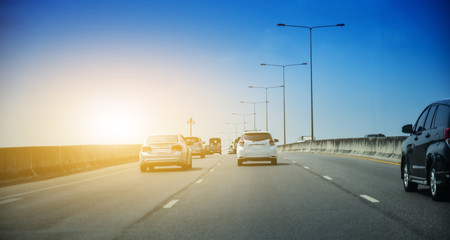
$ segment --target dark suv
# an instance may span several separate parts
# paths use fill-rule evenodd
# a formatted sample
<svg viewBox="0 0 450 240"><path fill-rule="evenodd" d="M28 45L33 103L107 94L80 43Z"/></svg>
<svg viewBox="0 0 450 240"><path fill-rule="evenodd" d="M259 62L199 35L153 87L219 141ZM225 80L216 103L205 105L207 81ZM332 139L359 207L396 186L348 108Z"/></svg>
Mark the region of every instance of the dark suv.
<svg viewBox="0 0 450 240"><path fill-rule="evenodd" d="M433 200L439 200L448 191L450 183L450 99L435 102L426 107L418 119L415 125L410 124L403 126L402 132L411 134L404 142L402 147L401 174L405 191L409 192L416 191L419 184L430 186L431 195Z"/></svg>

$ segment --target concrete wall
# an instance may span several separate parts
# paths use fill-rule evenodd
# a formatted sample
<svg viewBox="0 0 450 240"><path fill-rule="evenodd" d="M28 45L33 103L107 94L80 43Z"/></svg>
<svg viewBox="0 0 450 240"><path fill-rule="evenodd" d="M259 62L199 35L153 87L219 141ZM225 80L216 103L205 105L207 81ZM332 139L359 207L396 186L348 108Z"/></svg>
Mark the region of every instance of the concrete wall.
<svg viewBox="0 0 450 240"><path fill-rule="evenodd" d="M330 153L350 155L372 158L394 162L399 163L401 158L401 149L403 141L408 137L401 136L399 137L387 137L365 138L332 139L328 140L317 140L311 143L310 141L298 143L295 143L278 146L278 151L283 152L287 152L291 151L298 152L309 152Z"/></svg>
<svg viewBox="0 0 450 240"><path fill-rule="evenodd" d="M58 174L73 171L78 171L98 167L118 164L127 162L138 161L140 145L83 145L81 146L67 146L45 147L28 147L0 148L0 179L8 179L26 176L36 176Z"/></svg>

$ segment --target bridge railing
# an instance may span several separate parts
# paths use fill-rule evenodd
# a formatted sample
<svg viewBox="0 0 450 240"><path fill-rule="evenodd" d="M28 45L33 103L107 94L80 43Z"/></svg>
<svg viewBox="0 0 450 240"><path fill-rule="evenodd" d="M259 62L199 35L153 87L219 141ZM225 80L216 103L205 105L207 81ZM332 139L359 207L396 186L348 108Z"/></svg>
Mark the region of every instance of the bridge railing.
<svg viewBox="0 0 450 240"><path fill-rule="evenodd" d="M68 146L27 147L22 147L0 148L0 179L7 179L20 177L33 176L48 175L79 171L99 167L124 163L129 162L138 161L140 145L90 145Z"/></svg>
<svg viewBox="0 0 450 240"><path fill-rule="evenodd" d="M278 146L278 151L283 152L308 152L329 153L358 156L379 159L399 163L401 159L402 143L408 137L402 136L396 137L385 137L363 138L330 139L326 140L317 140L312 142L308 141L283 145Z"/></svg>

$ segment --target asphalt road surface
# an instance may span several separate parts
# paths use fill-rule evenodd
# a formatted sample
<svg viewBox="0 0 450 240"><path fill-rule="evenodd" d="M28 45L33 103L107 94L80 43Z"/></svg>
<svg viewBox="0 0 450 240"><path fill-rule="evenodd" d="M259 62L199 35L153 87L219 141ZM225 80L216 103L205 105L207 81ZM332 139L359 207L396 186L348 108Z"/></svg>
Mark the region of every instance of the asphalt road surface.
<svg viewBox="0 0 450 240"><path fill-rule="evenodd" d="M280 153L278 165L273 166L266 162L252 162L238 168L235 155L208 155L204 160L194 156L192 169L186 171L176 168L160 168L148 173L140 173L137 163L128 164L41 181L0 188L0 239L347 239L450 239L450 197L438 203L431 200L427 188L421 186L417 193L406 193L403 189L398 165L339 156L316 154Z"/></svg>

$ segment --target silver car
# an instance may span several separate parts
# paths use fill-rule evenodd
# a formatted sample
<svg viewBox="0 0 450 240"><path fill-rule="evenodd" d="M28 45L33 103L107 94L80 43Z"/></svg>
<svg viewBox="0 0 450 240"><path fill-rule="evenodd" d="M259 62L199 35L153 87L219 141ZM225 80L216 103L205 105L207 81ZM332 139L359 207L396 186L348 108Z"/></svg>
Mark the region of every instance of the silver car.
<svg viewBox="0 0 450 240"><path fill-rule="evenodd" d="M278 142L278 139L273 139L270 133L265 131L250 131L244 133L241 137L237 145L237 156L238 166L241 166L243 162L248 161L271 161L272 166L277 164L277 149L274 142Z"/></svg>
<svg viewBox="0 0 450 240"><path fill-rule="evenodd" d="M169 135L157 135L149 136L146 141L141 148L139 156L140 164L140 168L141 172L145 172L153 169L157 166L180 166L186 170L192 167L192 158L191 149L187 145L184 137L180 134L173 134Z"/></svg>

